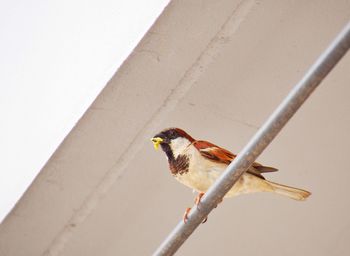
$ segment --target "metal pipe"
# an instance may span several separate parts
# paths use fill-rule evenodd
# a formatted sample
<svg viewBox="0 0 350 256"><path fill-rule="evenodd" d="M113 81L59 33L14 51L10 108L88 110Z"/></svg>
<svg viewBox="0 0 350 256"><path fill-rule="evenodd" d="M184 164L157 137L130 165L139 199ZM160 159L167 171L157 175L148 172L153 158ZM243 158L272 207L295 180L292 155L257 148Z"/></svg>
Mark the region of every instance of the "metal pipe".
<svg viewBox="0 0 350 256"><path fill-rule="evenodd" d="M189 218L185 225L182 220L168 236L158 248L153 255L173 255L205 218L222 199L240 177L251 165L255 160L274 138L293 115L327 75L345 54L350 46L350 21L326 50L317 60L300 81L292 90L248 143L224 172L209 189L202 198L200 210L194 206L189 214Z"/></svg>

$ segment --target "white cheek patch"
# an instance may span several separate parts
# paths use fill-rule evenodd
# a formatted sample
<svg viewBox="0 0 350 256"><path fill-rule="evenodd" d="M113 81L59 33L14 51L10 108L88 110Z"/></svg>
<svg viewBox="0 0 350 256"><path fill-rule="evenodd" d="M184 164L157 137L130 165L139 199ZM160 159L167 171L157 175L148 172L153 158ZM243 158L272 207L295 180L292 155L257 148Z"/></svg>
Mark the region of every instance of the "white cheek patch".
<svg viewBox="0 0 350 256"><path fill-rule="evenodd" d="M174 139L173 139L170 144L170 146L173 152L175 158L180 154L182 154L185 149L191 144L189 140L185 138L181 137L178 138Z"/></svg>

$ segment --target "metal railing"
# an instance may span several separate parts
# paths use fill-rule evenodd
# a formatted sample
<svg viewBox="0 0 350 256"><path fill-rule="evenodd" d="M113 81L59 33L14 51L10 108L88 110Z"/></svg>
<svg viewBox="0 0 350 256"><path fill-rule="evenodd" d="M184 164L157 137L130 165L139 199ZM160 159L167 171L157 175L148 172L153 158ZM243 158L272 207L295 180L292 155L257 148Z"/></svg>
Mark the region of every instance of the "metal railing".
<svg viewBox="0 0 350 256"><path fill-rule="evenodd" d="M185 225L182 220L168 236L158 248L153 255L173 255L213 209L222 199L240 177L250 166L275 137L293 115L344 55L350 47L350 21L326 50L317 60L300 81L292 90L248 143L222 174L210 188L201 199L201 205L200 210L194 206L188 216L188 220Z"/></svg>

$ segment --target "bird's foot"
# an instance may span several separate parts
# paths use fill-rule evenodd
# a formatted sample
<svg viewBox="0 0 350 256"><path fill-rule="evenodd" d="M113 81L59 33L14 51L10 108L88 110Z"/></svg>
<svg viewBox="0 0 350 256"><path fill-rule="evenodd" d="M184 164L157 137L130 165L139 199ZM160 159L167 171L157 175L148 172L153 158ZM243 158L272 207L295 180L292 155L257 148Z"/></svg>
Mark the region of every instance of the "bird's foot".
<svg viewBox="0 0 350 256"><path fill-rule="evenodd" d="M202 196L203 198L204 193L202 192L200 192L195 199L195 205L196 205L198 210L200 210L199 206L201 201ZM188 219L188 215L191 210L191 208L187 208L185 211L184 216L183 214L183 219L184 223L186 223ZM207 220L207 216L202 222L202 224L206 222Z"/></svg>
<svg viewBox="0 0 350 256"><path fill-rule="evenodd" d="M202 196L203 198L204 193L202 192L200 192L195 199L195 204L199 210L199 205L201 201Z"/></svg>
<svg viewBox="0 0 350 256"><path fill-rule="evenodd" d="M191 210L191 208L186 208L185 212L183 216L183 221L186 225L188 219L188 215ZM207 217L202 221L202 225L203 224L207 221L208 217Z"/></svg>
<svg viewBox="0 0 350 256"><path fill-rule="evenodd" d="M188 215L191 209L192 208L186 208L185 212L183 216L183 220L185 224L186 224L186 223L188 219Z"/></svg>

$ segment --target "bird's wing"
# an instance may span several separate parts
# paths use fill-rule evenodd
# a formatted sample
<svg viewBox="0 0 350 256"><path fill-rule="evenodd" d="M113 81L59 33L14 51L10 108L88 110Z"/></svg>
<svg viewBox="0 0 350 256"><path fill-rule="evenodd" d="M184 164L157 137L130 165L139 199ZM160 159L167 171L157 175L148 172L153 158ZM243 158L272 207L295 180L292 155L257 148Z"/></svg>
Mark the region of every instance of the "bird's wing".
<svg viewBox="0 0 350 256"><path fill-rule="evenodd" d="M193 141L193 146L200 152L202 156L216 162L226 164L230 164L231 162L236 156L227 150L219 147L209 142L205 141L195 141L194 143Z"/></svg>
<svg viewBox="0 0 350 256"><path fill-rule="evenodd" d="M210 160L220 163L226 164L230 164L232 160L236 157L236 155L227 150L209 142L205 141L194 141L193 146L199 151L202 156ZM251 173L252 174L261 178L265 178L261 175L261 173L270 172L274 172L278 170L276 168L264 166L258 163L254 162L247 172Z"/></svg>
<svg viewBox="0 0 350 256"><path fill-rule="evenodd" d="M273 167L265 166L262 165L258 163L254 162L252 166L256 169L261 173L274 172L278 171L278 169Z"/></svg>

